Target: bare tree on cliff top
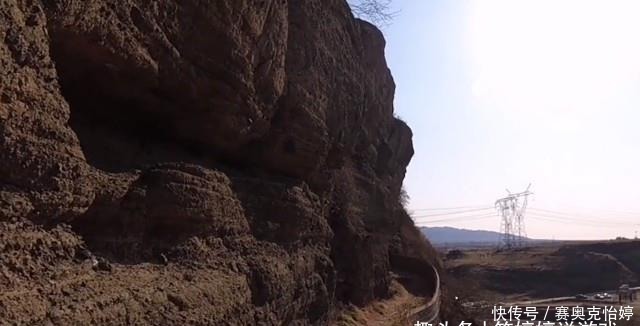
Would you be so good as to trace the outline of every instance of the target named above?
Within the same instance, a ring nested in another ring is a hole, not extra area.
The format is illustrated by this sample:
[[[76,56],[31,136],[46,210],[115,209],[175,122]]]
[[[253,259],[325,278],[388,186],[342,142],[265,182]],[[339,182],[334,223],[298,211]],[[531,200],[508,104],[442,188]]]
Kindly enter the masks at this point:
[[[380,28],[388,26],[391,22],[397,13],[391,10],[391,0],[347,0],[350,6],[354,15],[359,18],[369,21]]]

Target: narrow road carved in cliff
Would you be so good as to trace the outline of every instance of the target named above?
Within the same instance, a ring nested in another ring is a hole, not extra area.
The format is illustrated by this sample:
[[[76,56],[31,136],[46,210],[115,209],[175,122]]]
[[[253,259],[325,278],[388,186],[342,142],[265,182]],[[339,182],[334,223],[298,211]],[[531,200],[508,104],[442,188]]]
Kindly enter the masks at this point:
[[[414,325],[416,321],[433,323],[438,320],[440,309],[441,296],[440,285],[440,279],[437,271],[433,268],[433,275],[420,275],[412,273],[401,272],[393,273],[393,279],[392,288],[393,294],[391,298],[374,302],[362,308],[354,308],[343,315],[336,325],[387,325],[391,326],[400,325]],[[435,283],[435,288],[431,287]]]

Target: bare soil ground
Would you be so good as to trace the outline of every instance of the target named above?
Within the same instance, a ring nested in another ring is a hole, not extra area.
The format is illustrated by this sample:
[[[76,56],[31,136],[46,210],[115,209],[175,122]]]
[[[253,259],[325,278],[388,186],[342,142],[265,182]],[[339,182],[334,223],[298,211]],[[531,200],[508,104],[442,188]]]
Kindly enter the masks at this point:
[[[443,259],[447,272],[446,285],[451,292],[466,309],[469,314],[479,318],[486,318],[494,305],[558,297],[570,297],[583,293],[590,293],[616,290],[623,282],[637,286],[640,280],[640,241],[603,241],[601,242],[579,242],[546,244],[510,251],[500,251],[488,248],[463,250],[455,255],[443,253]],[[581,303],[570,301],[573,306]]]
[[[616,288],[623,283],[635,283],[639,281],[640,269],[638,265],[640,253],[640,241],[629,242],[594,242],[544,245],[509,251],[499,251],[492,249],[465,250],[461,258],[445,259],[445,265],[451,280],[451,286],[458,288],[458,297],[480,300],[520,300],[574,295],[578,293],[592,292]]]

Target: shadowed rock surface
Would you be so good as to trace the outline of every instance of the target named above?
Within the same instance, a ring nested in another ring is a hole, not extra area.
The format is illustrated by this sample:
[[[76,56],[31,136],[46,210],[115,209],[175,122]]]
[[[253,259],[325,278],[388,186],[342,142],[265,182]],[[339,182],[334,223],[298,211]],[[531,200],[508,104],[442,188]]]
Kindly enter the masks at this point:
[[[154,324],[181,325],[328,324],[342,304],[364,304],[388,295],[393,256],[409,256],[437,265],[437,258],[397,201],[406,169],[413,154],[410,128],[393,117],[394,82],[384,60],[384,38],[374,26],[354,18],[344,0],[271,1],[267,0],[172,1],[166,0],[0,0],[0,248],[0,319],[26,324]]]

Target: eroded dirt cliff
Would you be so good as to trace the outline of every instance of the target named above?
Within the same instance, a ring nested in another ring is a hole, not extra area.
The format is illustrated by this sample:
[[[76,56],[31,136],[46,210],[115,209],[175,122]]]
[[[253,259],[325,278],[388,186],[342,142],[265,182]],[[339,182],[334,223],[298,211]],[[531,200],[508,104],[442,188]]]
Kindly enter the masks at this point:
[[[183,0],[0,0],[0,320],[28,324],[161,324],[168,325],[191,324],[328,324],[341,304],[361,305],[389,295],[394,257],[408,256],[436,264],[436,258],[398,202],[402,181],[413,152],[410,128],[393,116],[394,83],[384,59],[384,38],[374,26],[353,18],[345,0]]]

